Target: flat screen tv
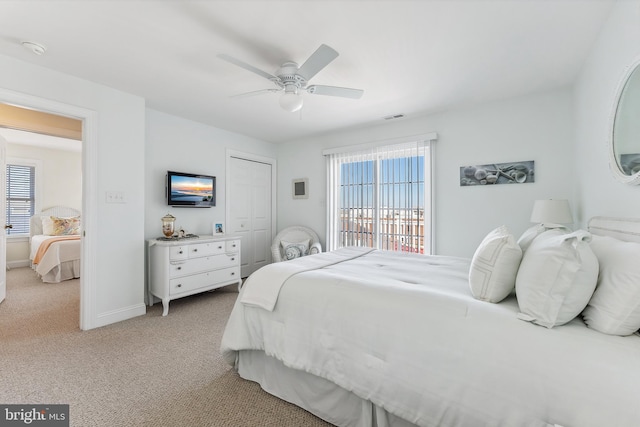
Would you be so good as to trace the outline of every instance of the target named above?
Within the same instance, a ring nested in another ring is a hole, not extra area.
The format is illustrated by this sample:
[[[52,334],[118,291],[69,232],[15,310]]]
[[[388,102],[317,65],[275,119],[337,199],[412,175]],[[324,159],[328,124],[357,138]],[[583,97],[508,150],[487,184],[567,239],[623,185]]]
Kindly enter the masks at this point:
[[[171,206],[184,207],[210,207],[215,206],[216,194],[216,178],[213,176],[167,171],[167,204]]]

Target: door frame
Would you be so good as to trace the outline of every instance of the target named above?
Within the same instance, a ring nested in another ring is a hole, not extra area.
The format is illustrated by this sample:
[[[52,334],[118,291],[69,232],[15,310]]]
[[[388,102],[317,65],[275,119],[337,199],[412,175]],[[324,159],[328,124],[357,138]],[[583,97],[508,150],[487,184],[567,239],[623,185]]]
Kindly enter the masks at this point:
[[[244,160],[258,162],[271,165],[271,228],[272,238],[276,236],[277,224],[277,159],[239,151],[227,148],[226,151],[226,163],[225,168],[226,172],[225,177],[225,223],[229,223],[231,213],[230,210],[230,194],[229,187],[231,172],[231,158],[236,158]]]
[[[0,87],[0,102],[19,106],[58,115],[72,117],[83,121],[82,140],[82,220],[80,298],[79,326],[82,331],[94,328],[96,324],[96,301],[97,265],[94,248],[97,243],[93,232],[96,228],[97,220],[97,196],[98,192],[97,181],[98,164],[97,149],[98,136],[97,131],[97,112],[84,108],[6,89]]]

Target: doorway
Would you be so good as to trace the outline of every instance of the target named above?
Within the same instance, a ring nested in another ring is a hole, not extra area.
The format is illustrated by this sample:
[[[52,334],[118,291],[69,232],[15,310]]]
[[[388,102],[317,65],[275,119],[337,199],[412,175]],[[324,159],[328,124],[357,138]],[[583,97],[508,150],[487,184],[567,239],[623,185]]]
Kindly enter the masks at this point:
[[[79,107],[4,89],[0,89],[0,103],[18,106],[28,109],[80,120],[82,124],[82,153],[81,157],[82,183],[82,213],[83,217],[81,258],[80,299],[79,325],[82,330],[92,329],[96,323],[95,302],[96,265],[94,245],[95,237],[86,231],[93,229],[93,225],[96,221],[95,217],[97,172],[96,124],[97,120],[96,112]],[[0,172],[4,174],[5,169],[3,164]]]

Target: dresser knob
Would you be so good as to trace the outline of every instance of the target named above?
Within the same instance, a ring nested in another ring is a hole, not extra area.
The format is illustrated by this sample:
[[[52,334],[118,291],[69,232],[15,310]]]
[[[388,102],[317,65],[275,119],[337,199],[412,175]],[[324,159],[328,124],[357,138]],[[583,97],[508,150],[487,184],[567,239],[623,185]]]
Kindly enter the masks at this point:
[[[235,272],[232,272],[231,275],[234,276],[235,274]]]
[[[181,266],[179,266],[178,265],[177,270],[181,270]]]
[[[222,249],[222,246],[218,246],[218,249]]]
[[[196,252],[199,250],[196,248],[194,248],[193,251]]]
[[[182,285],[183,284],[178,284],[177,286],[179,289]]]
[[[231,258],[231,261],[235,261],[235,258]]]
[[[181,254],[184,252],[181,250],[177,253]]]

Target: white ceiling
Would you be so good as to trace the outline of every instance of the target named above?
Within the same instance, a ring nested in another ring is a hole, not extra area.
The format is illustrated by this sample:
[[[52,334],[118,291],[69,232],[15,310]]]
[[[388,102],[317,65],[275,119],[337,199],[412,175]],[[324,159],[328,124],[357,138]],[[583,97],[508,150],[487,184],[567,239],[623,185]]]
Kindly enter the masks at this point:
[[[362,0],[338,1],[305,0],[229,1],[57,1],[4,1],[0,1],[0,53],[144,97],[150,108],[275,143],[321,133],[382,122],[384,116],[399,114],[412,117],[462,106],[562,87],[573,82],[611,9],[612,0],[388,1]],[[225,53],[272,74],[287,59],[302,64],[323,42],[338,51],[341,55],[315,76],[310,83],[364,89],[364,96],[358,100],[306,94],[302,113],[288,113],[278,106],[279,93],[233,98],[230,96],[275,86],[266,79],[215,57]],[[25,39],[45,44],[48,52],[39,57],[20,46]]]
[[[58,137],[29,132],[15,129],[0,128],[0,134],[7,142],[20,145],[36,146],[43,148],[60,150],[78,152],[82,152],[82,143],[81,141]]]

